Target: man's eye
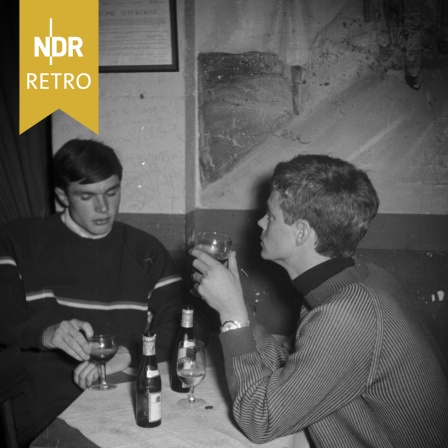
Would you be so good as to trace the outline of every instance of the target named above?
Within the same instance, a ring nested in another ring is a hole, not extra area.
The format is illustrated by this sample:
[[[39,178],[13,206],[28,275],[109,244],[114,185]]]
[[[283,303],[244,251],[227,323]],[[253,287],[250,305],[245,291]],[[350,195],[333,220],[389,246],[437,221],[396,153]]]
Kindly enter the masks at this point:
[[[117,190],[113,190],[111,191],[110,191],[106,194],[111,197],[113,196],[116,196],[117,192]]]
[[[85,194],[80,196],[81,198],[81,200],[85,201],[91,199],[91,195]]]

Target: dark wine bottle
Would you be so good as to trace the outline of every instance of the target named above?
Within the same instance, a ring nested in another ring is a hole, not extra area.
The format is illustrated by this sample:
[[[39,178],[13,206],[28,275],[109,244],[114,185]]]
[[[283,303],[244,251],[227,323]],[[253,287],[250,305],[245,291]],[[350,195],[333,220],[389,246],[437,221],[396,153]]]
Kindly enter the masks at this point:
[[[191,306],[185,306],[182,311],[182,317],[181,324],[175,344],[173,348],[173,353],[171,366],[170,371],[170,377],[171,389],[176,392],[187,393],[189,389],[182,383],[177,375],[176,367],[177,361],[177,355],[179,344],[182,341],[190,339],[194,339],[194,327],[193,322],[194,308]]]
[[[148,428],[159,426],[161,423],[161,379],[156,359],[155,342],[156,336],[146,332],[146,328],[143,334],[143,343],[142,358],[138,372],[136,388],[136,422],[138,426]]]

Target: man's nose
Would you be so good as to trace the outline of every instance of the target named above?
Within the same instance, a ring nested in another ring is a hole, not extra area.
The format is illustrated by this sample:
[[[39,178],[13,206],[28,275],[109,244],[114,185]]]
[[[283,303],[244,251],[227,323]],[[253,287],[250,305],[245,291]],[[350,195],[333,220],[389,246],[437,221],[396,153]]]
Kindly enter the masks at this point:
[[[266,215],[264,215],[257,223],[259,227],[261,227],[264,231],[265,225],[265,221]]]
[[[96,202],[95,207],[95,211],[99,213],[105,213],[108,211],[109,207],[107,198],[104,196],[98,196]]]

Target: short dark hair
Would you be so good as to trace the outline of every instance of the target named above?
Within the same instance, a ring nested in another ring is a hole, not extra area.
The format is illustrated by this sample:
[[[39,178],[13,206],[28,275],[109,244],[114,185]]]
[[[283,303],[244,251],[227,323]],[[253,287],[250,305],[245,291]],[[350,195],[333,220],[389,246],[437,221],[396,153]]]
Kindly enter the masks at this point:
[[[307,220],[316,233],[317,237],[316,252],[327,257],[341,257],[346,258],[353,255],[357,246],[366,233],[371,220],[376,216],[379,205],[379,198],[367,174],[350,163],[337,158],[324,155],[300,155],[287,162],[281,162],[276,166],[271,182],[272,191],[279,194],[280,206],[286,224],[291,225],[300,219]]]
[[[121,182],[123,168],[117,156],[112,148],[100,142],[92,140],[73,139],[65,143],[54,156],[54,178],[55,186],[65,191],[70,183],[75,182],[79,182],[82,184],[89,184],[99,182],[109,178],[113,175],[117,175]]]

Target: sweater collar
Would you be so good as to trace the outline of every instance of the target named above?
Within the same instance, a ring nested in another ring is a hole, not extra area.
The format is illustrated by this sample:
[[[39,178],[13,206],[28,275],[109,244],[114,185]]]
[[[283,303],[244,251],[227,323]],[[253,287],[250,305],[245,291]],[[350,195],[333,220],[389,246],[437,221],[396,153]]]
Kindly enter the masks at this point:
[[[355,260],[351,257],[347,258],[335,257],[317,265],[295,278],[292,282],[294,286],[305,298],[312,291],[317,288],[329,279],[347,268],[355,265]]]
[[[67,206],[61,215],[61,219],[68,229],[69,229],[74,233],[82,237],[83,238],[96,240],[94,239],[101,239],[107,236],[110,232],[110,229],[106,234],[98,235],[92,235],[87,232],[78,225],[72,218],[69,212],[69,208]]]

